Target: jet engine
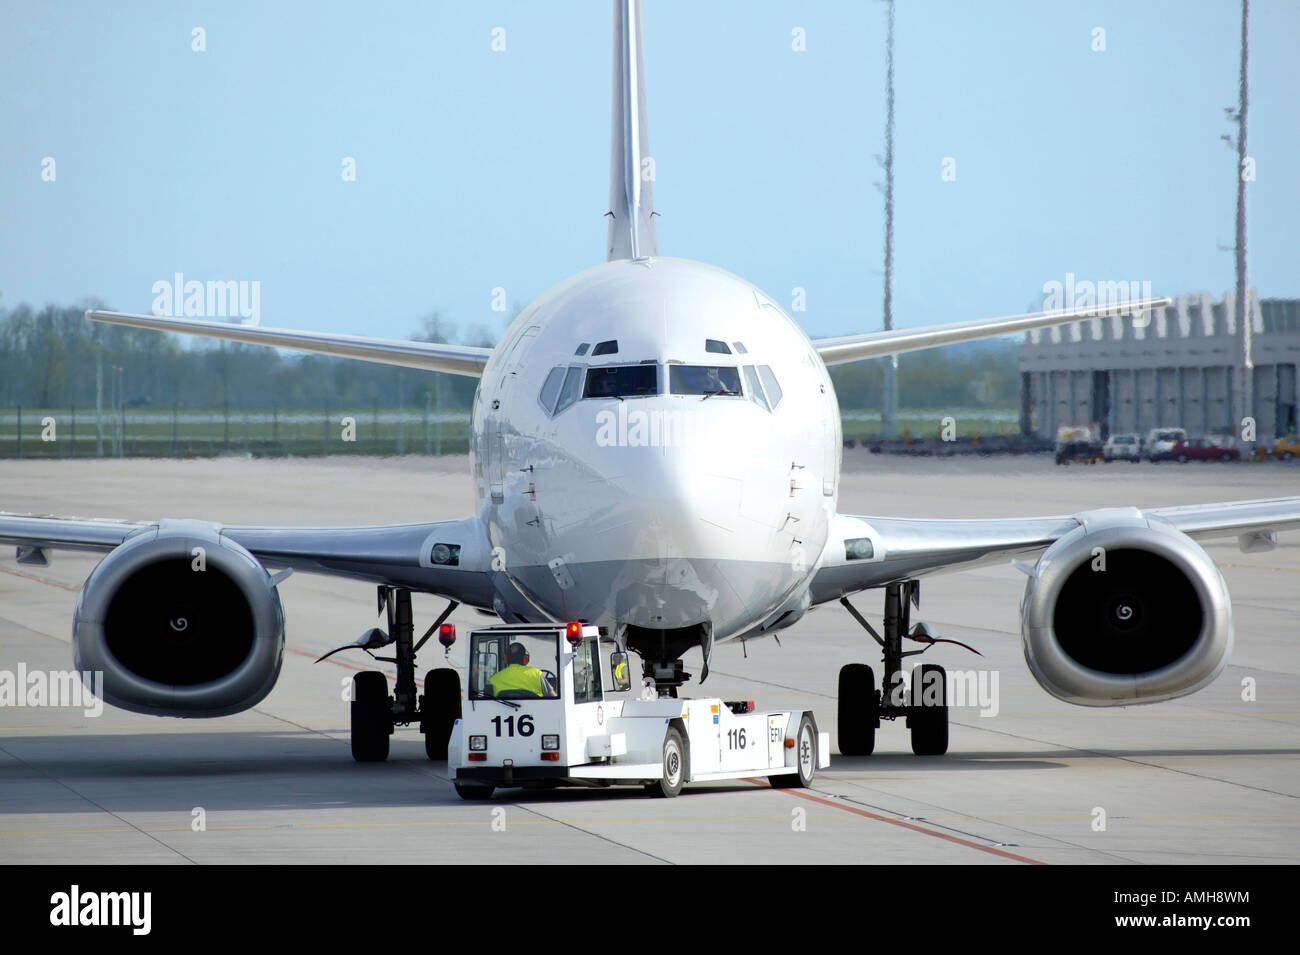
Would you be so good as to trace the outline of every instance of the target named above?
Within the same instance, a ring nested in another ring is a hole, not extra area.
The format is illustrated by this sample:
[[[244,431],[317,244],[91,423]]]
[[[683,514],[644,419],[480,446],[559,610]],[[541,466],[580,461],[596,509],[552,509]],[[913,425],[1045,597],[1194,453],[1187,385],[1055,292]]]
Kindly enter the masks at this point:
[[[1027,583],[1021,607],[1024,653],[1030,670],[1043,688],[1062,700],[1080,705],[1107,706],[1157,702],[1186,695],[1207,686],[1224,668],[1232,643],[1231,605],[1227,588],[1215,564],[1197,543],[1165,521],[1142,516],[1136,509],[1106,509],[1080,515],[1082,526],[1057,540],[1040,558]]]
[[[102,671],[104,699],[115,706],[141,713],[188,717],[214,717],[241,711],[257,704],[270,692],[280,672],[284,645],[284,615],[276,585],[260,562],[242,546],[222,536],[217,525],[191,521],[164,521],[127,539],[95,567],[84,585],[77,604],[73,630],[74,663],[80,671]]]

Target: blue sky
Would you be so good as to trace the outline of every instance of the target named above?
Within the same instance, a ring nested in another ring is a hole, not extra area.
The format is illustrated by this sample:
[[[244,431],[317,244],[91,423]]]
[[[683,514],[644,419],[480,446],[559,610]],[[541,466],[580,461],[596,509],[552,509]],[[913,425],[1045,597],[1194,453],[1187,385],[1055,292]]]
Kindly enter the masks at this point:
[[[607,2],[5,4],[0,20],[0,307],[97,299],[119,310],[149,311],[154,281],[172,278],[260,281],[262,324],[405,337],[436,309],[460,328],[500,332],[506,316],[491,310],[493,287],[505,287],[511,309],[602,258],[607,208],[611,13]],[[1233,2],[898,2],[895,324],[906,326],[1025,311],[1052,279],[1148,280],[1157,295],[1206,290],[1217,297],[1233,286],[1233,230],[1235,153],[1224,144],[1224,107],[1236,104],[1240,4]],[[644,16],[650,129],[661,254],[705,260],[739,273],[788,305],[794,286],[807,289],[807,311],[796,316],[812,334],[844,334],[881,325],[883,218],[876,155],[882,153],[885,6],[878,2],[647,2]],[[1249,188],[1251,282],[1266,297],[1299,297],[1300,5],[1287,0],[1252,3],[1250,150],[1259,177]],[[356,182],[341,179],[342,157],[356,157]],[[491,51],[492,28],[505,28],[506,51]],[[193,27],[205,29],[206,53],[191,50]],[[956,182],[941,180],[943,158],[956,159]],[[43,158],[55,158],[56,181],[41,181]],[[793,28],[806,31],[806,52],[791,50]],[[1105,29],[1105,52],[1092,51],[1094,27]]]

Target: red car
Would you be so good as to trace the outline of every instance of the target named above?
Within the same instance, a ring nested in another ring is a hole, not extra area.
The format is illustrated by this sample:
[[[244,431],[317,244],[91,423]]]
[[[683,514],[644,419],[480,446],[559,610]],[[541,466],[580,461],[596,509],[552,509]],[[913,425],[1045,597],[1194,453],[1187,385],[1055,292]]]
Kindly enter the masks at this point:
[[[1240,460],[1240,452],[1237,448],[1222,445],[1210,438],[1193,438],[1177,441],[1170,452],[1170,457],[1182,463],[1192,460],[1209,460],[1232,461]]]

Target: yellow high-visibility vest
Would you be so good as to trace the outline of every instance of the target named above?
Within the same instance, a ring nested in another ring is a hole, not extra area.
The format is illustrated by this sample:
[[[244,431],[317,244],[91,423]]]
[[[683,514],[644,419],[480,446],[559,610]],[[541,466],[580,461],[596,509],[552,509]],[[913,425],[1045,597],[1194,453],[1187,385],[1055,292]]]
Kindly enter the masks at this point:
[[[526,691],[540,697],[544,695],[543,690],[542,671],[534,667],[517,664],[510,664],[493,676],[490,680],[494,697],[505,691],[516,690]]]

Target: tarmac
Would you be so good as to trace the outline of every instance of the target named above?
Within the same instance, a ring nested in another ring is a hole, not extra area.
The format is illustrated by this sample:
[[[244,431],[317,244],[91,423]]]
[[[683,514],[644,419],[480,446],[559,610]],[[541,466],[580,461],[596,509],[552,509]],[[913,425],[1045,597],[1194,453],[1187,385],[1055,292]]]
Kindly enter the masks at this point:
[[[369,661],[357,652],[314,665],[315,657],[377,624],[371,586],[297,573],[280,587],[288,620],[285,668],[273,693],[251,711],[213,720],[159,719],[106,707],[97,718],[72,708],[0,708],[0,863],[920,863],[1005,864],[1296,863],[1300,856],[1300,533],[1290,532],[1273,551],[1243,555],[1232,542],[1209,545],[1232,593],[1237,644],[1227,668],[1210,687],[1181,701],[1099,710],[1060,703],[1038,687],[1023,662],[1018,617],[1024,577],[1008,564],[926,579],[917,618],[984,655],[941,644],[922,659],[997,679],[996,705],[953,707],[949,754],[915,758],[902,723],[881,727],[872,757],[833,757],[809,790],[773,790],[760,781],[688,786],[678,799],[656,801],[635,790],[501,791],[489,802],[464,802],[453,792],[445,764],[428,761],[417,729],[398,729],[387,763],[358,765],[350,757],[344,685]],[[231,523],[362,524],[457,518],[474,511],[466,458],[0,461],[0,511],[138,519],[189,517]],[[854,514],[961,518],[1066,514],[1098,506],[1180,504],[1300,494],[1300,463],[1055,465],[1046,457],[893,458],[847,448],[839,509]],[[775,638],[716,647],[710,680],[691,694],[758,700],[762,707],[810,708],[835,743],[837,670],[846,662],[880,663],[873,643],[841,607],[831,603]],[[70,630],[78,592],[96,557],[56,552],[49,567],[16,564],[12,551],[0,556],[0,670],[71,669]],[[443,602],[416,595],[416,627],[430,623]],[[462,633],[491,621],[463,607],[450,618]],[[855,597],[857,608],[878,623],[880,594]],[[419,669],[446,663],[440,651],[425,648]]]

